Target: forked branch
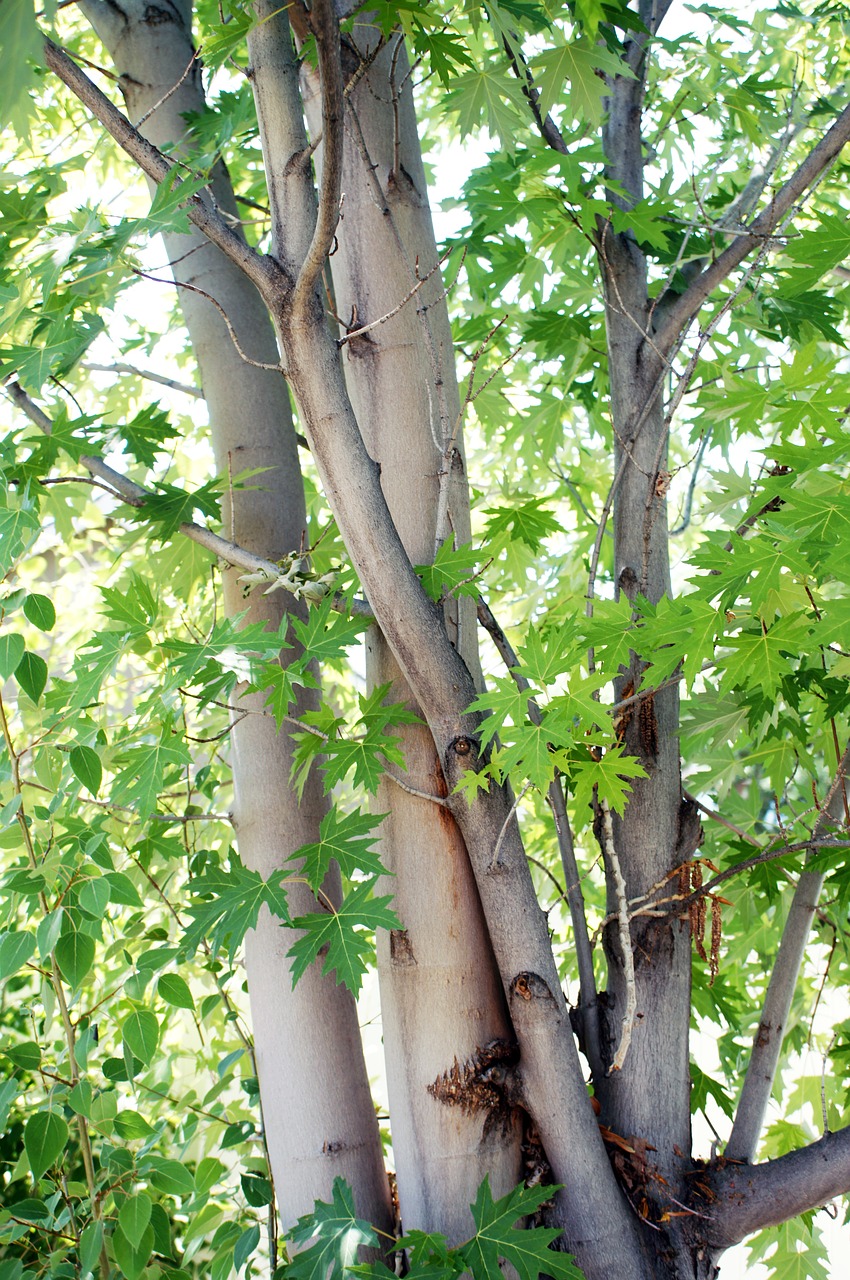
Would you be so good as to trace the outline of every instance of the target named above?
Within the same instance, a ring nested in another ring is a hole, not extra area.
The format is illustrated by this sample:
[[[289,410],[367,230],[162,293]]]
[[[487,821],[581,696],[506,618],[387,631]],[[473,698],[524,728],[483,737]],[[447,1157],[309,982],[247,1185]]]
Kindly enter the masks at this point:
[[[850,1126],[835,1133],[827,1133],[818,1141],[776,1159],[753,1166],[745,1166],[729,1161],[712,1171],[706,1180],[712,1194],[712,1208],[707,1242],[718,1252],[737,1243],[752,1232],[784,1222],[799,1214],[826,1204],[835,1197],[850,1191]]]
[[[744,234],[737,236],[718,258],[700,274],[680,296],[667,307],[662,323],[654,338],[655,344],[662,353],[668,353],[708,297],[755,248],[762,246],[796,202],[820,177],[850,139],[850,105],[848,105],[823,137]]]
[[[825,874],[818,868],[802,871],[794,894],[769,984],[726,1154],[732,1160],[750,1161],[755,1153],[773,1086],[793,996]],[[850,767],[850,743],[847,744],[813,831],[813,838],[818,839],[829,824],[837,821],[843,811],[845,781]]]
[[[65,52],[50,39],[44,39],[45,64],[54,72],[138,165],[146,175],[158,184],[174,181],[176,165],[144,137]],[[263,294],[275,282],[279,269],[271,259],[256,252],[200,194],[191,194],[187,198],[185,207],[189,220],[236,265],[241,269]]]

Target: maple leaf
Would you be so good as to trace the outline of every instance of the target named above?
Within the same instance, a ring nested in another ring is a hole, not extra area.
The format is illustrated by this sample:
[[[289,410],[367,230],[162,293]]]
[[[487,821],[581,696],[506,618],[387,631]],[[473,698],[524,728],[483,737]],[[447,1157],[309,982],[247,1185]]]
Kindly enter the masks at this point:
[[[516,1221],[533,1213],[560,1188],[550,1187],[527,1188],[520,1186],[498,1200],[493,1200],[488,1177],[484,1178],[471,1209],[477,1230],[475,1236],[458,1250],[477,1280],[503,1280],[499,1259],[504,1259],[514,1267],[522,1280],[536,1280],[540,1274],[551,1276],[556,1280],[582,1280],[582,1274],[571,1255],[550,1249],[549,1245],[561,1233],[554,1228],[517,1229]]]
[[[337,983],[345,986],[356,996],[359,992],[363,976],[368,967],[367,959],[374,956],[373,932],[375,928],[400,929],[402,925],[395,913],[389,909],[390,896],[371,898],[375,881],[374,877],[356,884],[337,909],[298,917],[292,922],[294,927],[306,931],[287,954],[293,959],[292,974],[293,986],[323,949],[327,948],[321,973],[328,974],[335,971]]]
[[[356,1217],[352,1191],[341,1177],[334,1179],[331,1203],[315,1200],[313,1211],[301,1217],[286,1237],[299,1250],[286,1266],[286,1276],[292,1280],[343,1280],[349,1270],[356,1261],[358,1249],[362,1246],[376,1246],[378,1242],[375,1232],[368,1223]]]
[[[602,118],[602,98],[608,90],[605,81],[596,71],[604,71],[613,75],[634,78],[634,73],[618,56],[598,44],[583,38],[553,48],[532,59],[531,65],[540,94],[540,109],[545,114],[561,100],[565,85],[569,85],[569,110],[572,115],[598,125]]]
[[[340,816],[336,807],[332,807],[322,819],[320,826],[320,841],[300,847],[290,858],[288,862],[301,862],[301,871],[315,893],[319,889],[333,860],[337,863],[343,875],[350,879],[356,872],[375,876],[387,873],[378,855],[370,848],[377,838],[374,833],[385,815],[367,814],[358,812]]]
[[[182,947],[192,954],[204,937],[209,937],[214,953],[226,944],[229,957],[232,961],[248,930],[255,927],[261,907],[266,904],[271,912],[288,925],[290,920],[285,890],[278,875],[265,882],[258,872],[247,869],[232,853],[230,869],[216,869],[191,881],[191,891],[196,901],[187,911],[194,921],[184,934]]]

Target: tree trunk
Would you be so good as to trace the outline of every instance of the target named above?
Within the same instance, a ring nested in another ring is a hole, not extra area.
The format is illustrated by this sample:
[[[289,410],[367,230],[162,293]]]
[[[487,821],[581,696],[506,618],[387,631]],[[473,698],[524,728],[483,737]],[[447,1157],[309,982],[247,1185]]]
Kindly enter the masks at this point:
[[[393,1144],[403,1222],[459,1240],[471,1232],[470,1202],[486,1174],[496,1196],[519,1182],[521,1114],[462,1107],[452,1087],[437,1083],[457,1063],[471,1066],[461,1090],[468,1104],[475,1099],[476,1077],[493,1064],[483,1051],[497,1039],[511,1046],[514,1037],[466,849],[451,812],[383,781],[376,806],[388,815],[382,826],[382,854],[405,932],[379,935],[378,962]],[[451,532],[457,546],[471,539],[461,435],[451,441],[461,413],[450,328],[438,269],[396,315],[346,345],[342,358],[346,381],[368,453],[381,467],[381,485],[407,555],[413,565],[432,561],[436,543]],[[437,252],[413,106],[408,59],[399,35],[376,55],[346,100],[345,203],[331,265],[337,313],[353,329],[370,324],[395,308],[437,264]],[[406,782],[441,797],[447,789],[433,739],[426,725],[399,726],[407,764]],[[390,697],[422,713],[378,626],[367,635],[367,674],[370,687],[390,682]],[[478,672],[477,627],[473,600],[446,601],[448,633],[472,672]],[[355,47],[343,37],[343,67],[347,82],[374,55],[379,33],[359,23]],[[321,128],[318,77],[302,75],[306,109],[314,137]]]
[[[280,1211],[286,1227],[312,1208],[315,1198],[329,1199],[335,1176],[345,1177],[353,1189],[358,1213],[385,1231],[392,1230],[392,1214],[377,1125],[362,1052],[356,1008],[351,995],[312,965],[292,991],[288,952],[293,936],[265,911],[246,941],[246,965],[264,1123]],[[233,509],[225,512],[226,529],[243,547],[274,560],[299,547],[305,527],[304,497],[288,394],[281,374],[248,365],[239,355],[218,310],[198,294],[181,289],[181,304],[201,374],[217,465],[222,474],[265,468],[248,489],[233,489]],[[298,846],[318,840],[319,821],[327,808],[318,776],[309,777],[300,806],[290,786],[291,740],[263,708],[263,694],[241,695],[231,735],[235,825],[242,861],[266,877],[281,869]],[[114,59],[131,118],[137,119],[161,102],[142,128],[156,145],[178,141],[186,129],[183,113],[204,109],[199,64],[192,65],[191,6],[185,2],[154,10],[141,0],[86,1],[83,8]],[[249,280],[196,230],[187,235],[168,235],[164,241],[175,279],[203,289],[217,300],[235,329],[242,349],[254,360],[276,364],[280,358],[266,307]],[[281,592],[243,596],[237,568],[224,570],[225,607],[229,617],[248,609],[247,622],[265,621],[274,629],[295,603]],[[224,166],[219,166],[212,185],[218,207],[237,218],[237,208]],[[291,886],[289,896],[293,915],[316,910],[315,901],[304,886]],[[316,694],[306,692],[299,710],[315,704]]]

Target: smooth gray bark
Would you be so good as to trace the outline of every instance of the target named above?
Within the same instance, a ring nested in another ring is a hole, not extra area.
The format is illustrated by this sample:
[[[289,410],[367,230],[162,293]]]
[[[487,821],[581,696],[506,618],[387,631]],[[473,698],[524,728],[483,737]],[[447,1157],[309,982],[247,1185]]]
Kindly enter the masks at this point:
[[[468,1207],[486,1174],[496,1195],[504,1194],[520,1180],[520,1114],[504,1126],[486,1112],[442,1102],[433,1086],[456,1063],[475,1064],[492,1041],[514,1039],[477,891],[462,837],[450,812],[383,781],[375,807],[386,814],[380,843],[404,933],[379,933],[378,954],[383,1034],[394,1154],[403,1223],[444,1232],[452,1243],[468,1237],[473,1226]],[[442,489],[449,523],[457,546],[471,538],[461,438],[443,441],[459,421],[460,407],[450,329],[439,270],[392,319],[346,344],[342,359],[346,382],[368,454],[380,465],[382,490],[411,564],[433,560]],[[330,262],[337,313],[355,330],[391,312],[438,262],[413,104],[408,60],[398,35],[374,57],[377,34],[363,21],[356,26],[356,46],[343,39],[343,64],[347,83],[369,62],[346,101],[346,144],[343,160],[344,215]],[[410,784],[441,796],[447,791],[432,737],[426,725],[399,726]],[[420,710],[378,626],[367,634],[367,676],[370,688],[390,682],[390,698]],[[477,671],[477,631],[472,600],[445,608],[450,636],[472,671]],[[320,131],[318,78],[302,73],[305,103],[313,137]],[[472,1099],[475,1085],[468,1080],[465,1093]]]
[[[355,1191],[358,1212],[386,1230],[393,1222],[376,1121],[363,1058],[356,1008],[350,995],[312,965],[293,992],[287,955],[293,936],[266,912],[246,940],[246,965],[265,1130],[281,1215],[286,1226],[311,1209],[315,1198],[329,1199],[335,1176],[345,1177]],[[221,314],[202,296],[182,289],[180,298],[209,409],[211,436],[219,471],[232,474],[263,467],[247,489],[234,488],[224,527],[241,546],[273,561],[298,548],[306,525],[303,490],[288,395],[282,375],[248,365],[239,355]],[[264,694],[241,695],[239,702],[249,715],[235,718],[230,740],[234,787],[233,818],[242,861],[266,877],[282,869],[297,847],[318,839],[318,826],[327,807],[317,776],[308,780],[300,806],[289,784],[292,742],[263,708]],[[114,59],[131,118],[140,118],[162,100],[142,128],[158,147],[182,139],[186,126],[182,113],[203,110],[204,101],[190,33],[191,5],[183,3],[152,14],[143,0],[105,4],[86,2],[83,7]],[[244,350],[252,359],[274,365],[279,359],[273,328],[261,297],[242,271],[195,230],[190,236],[168,235],[164,241],[175,279],[209,292],[225,311]],[[225,606],[229,616],[248,610],[247,620],[277,627],[294,602],[280,591],[267,596],[258,588],[245,600],[236,566],[223,571]],[[221,165],[212,184],[216,207],[238,223],[237,209],[226,173]],[[288,890],[293,915],[315,910],[315,901],[303,885]],[[315,694],[306,694],[300,710],[315,702]]]

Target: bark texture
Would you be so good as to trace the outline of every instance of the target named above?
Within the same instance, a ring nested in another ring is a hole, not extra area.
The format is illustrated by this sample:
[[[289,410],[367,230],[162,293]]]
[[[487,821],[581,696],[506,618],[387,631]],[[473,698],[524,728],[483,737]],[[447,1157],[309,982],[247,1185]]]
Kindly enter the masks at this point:
[[[432,271],[429,279],[394,317],[345,345],[342,357],[346,383],[368,453],[380,466],[381,486],[405,550],[413,565],[433,560],[442,508],[457,546],[470,539],[468,497],[458,423],[460,408],[451,337],[413,107],[409,63],[399,35],[377,51],[379,33],[361,22],[342,44],[345,81],[361,74],[346,101],[346,144],[343,164],[344,214],[330,262],[337,312],[354,331],[387,315]],[[402,1222],[445,1232],[451,1242],[468,1237],[473,1224],[468,1207],[486,1174],[498,1196],[520,1181],[519,1135],[524,1119],[504,1098],[501,1113],[483,1104],[493,1099],[478,1079],[492,1065],[485,1051],[497,1039],[511,1046],[513,1033],[465,845],[450,812],[383,782],[376,807],[388,815],[382,827],[382,854],[405,932],[379,935],[378,952],[383,1034]],[[447,789],[433,739],[426,725],[400,726],[409,783],[421,790],[443,796]],[[367,675],[370,687],[391,683],[390,697],[422,713],[378,626],[367,635]],[[479,668],[473,601],[445,602],[449,635],[473,673]],[[320,128],[318,78],[302,74],[306,109],[314,137]]]
[[[615,234],[608,222],[599,225],[599,257],[604,282],[614,444],[614,572],[617,592],[631,600],[641,593],[653,603],[670,590],[666,499],[667,430],[661,393],[664,367],[653,349],[645,258],[630,233]],[[669,918],[643,918],[630,923],[635,1010],[624,1068],[607,1076],[600,1090],[605,1122],[618,1133],[652,1144],[651,1164],[664,1181],[651,1178],[647,1190],[660,1209],[671,1208],[665,1187],[677,1198],[684,1198],[685,1155],[690,1151],[690,1087],[688,1037],[690,1002],[691,944],[688,923]],[[618,860],[629,900],[646,895],[692,852],[680,847],[681,784],[678,733],[678,693],[675,686],[641,703],[625,725],[625,742],[647,771],[646,779],[636,779],[623,818],[613,821],[613,849],[606,848],[610,911],[617,911],[612,860]],[[628,195],[613,199],[626,208],[643,197],[643,165],[641,129],[645,66],[643,38],[636,38],[629,47],[636,78],[617,77],[609,84],[608,113],[603,139],[609,174]],[[630,979],[617,926],[610,925],[604,938],[608,964],[607,1021],[610,1054],[622,1035]],[[639,655],[633,654],[629,671],[616,682],[617,697],[627,697],[641,685],[643,666]],[[649,23],[651,5],[640,16]]]
[[[385,1230],[391,1229],[392,1212],[353,998],[313,965],[292,991],[287,953],[293,938],[266,911],[246,941],[246,964],[264,1121],[280,1211],[286,1226],[311,1209],[315,1198],[329,1199],[334,1177],[343,1176],[354,1189],[358,1212]],[[248,365],[238,354],[221,314],[202,296],[183,290],[180,296],[209,410],[211,435],[218,468],[223,473],[265,468],[246,490],[233,489],[233,509],[225,512],[227,533],[244,547],[273,561],[298,547],[305,527],[304,497],[288,395],[282,375]],[[139,119],[159,103],[142,128],[156,146],[181,140],[187,127],[182,113],[202,111],[204,100],[191,37],[191,4],[170,2],[159,8],[136,0],[100,4],[89,1],[83,6],[115,62],[131,119]],[[281,869],[298,846],[318,839],[318,825],[327,807],[317,777],[309,779],[300,806],[289,786],[291,741],[263,708],[263,695],[241,695],[240,706],[250,713],[234,722],[231,745],[235,797],[233,814],[240,854],[246,865],[267,876]],[[164,241],[175,279],[209,292],[225,311],[244,350],[252,359],[275,365],[279,359],[273,328],[262,299],[245,275],[197,230],[188,236],[168,235]],[[248,609],[247,621],[277,627],[293,601],[281,593],[244,597],[236,568],[224,571],[225,608],[229,616]],[[238,224],[237,208],[225,169],[219,166],[212,185],[216,205]],[[289,890],[293,915],[316,909],[314,901],[304,886]]]

